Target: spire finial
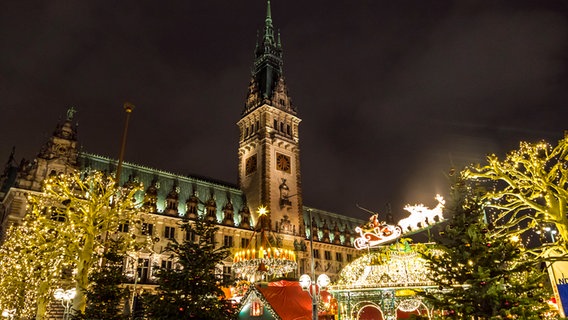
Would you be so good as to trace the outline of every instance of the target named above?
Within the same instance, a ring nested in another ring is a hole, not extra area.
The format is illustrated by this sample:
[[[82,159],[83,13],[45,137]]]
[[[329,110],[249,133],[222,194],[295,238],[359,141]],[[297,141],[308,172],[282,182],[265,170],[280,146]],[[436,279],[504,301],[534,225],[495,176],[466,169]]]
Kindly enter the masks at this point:
[[[266,19],[266,23],[272,25],[271,11],[271,7],[270,0],[267,0],[267,8]]]
[[[67,111],[67,120],[70,121],[72,120],[74,115],[74,114],[78,111],[74,109],[72,105]]]
[[[274,42],[274,33],[271,15],[271,7],[270,0],[267,0],[267,9],[265,21],[264,39],[265,45],[266,43],[273,44]]]

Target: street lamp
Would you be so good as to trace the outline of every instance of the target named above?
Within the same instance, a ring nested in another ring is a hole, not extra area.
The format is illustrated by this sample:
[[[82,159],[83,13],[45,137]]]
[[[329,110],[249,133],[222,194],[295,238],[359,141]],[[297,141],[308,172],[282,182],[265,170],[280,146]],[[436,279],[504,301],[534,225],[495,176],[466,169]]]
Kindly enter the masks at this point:
[[[7,318],[11,320],[14,319],[15,313],[16,313],[16,309],[10,309],[12,310],[4,309],[2,312],[2,317]]]
[[[321,296],[321,292],[326,290],[330,283],[330,278],[325,274],[320,274],[317,279],[318,280],[314,283],[308,274],[303,274],[299,279],[299,283],[303,291],[307,291],[310,296],[311,296],[312,300],[312,320],[318,320],[318,310],[317,306],[318,300]]]
[[[55,290],[54,294],[54,298],[57,300],[61,300],[64,310],[63,320],[65,320],[69,318],[70,309],[72,305],[72,302],[76,295],[76,289],[74,288],[66,290],[62,289],[63,288],[59,288]]]

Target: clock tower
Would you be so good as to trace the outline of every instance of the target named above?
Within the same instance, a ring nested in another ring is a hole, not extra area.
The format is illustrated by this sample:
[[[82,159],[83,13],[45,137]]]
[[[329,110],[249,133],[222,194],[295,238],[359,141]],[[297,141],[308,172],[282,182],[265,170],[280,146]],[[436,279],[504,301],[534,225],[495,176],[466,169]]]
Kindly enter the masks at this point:
[[[256,210],[262,205],[268,209],[271,222],[271,229],[283,233],[298,234],[303,231],[301,184],[299,146],[299,126],[300,120],[289,96],[282,69],[283,62],[280,35],[276,37],[272,23],[270,1],[268,1],[263,37],[257,42],[253,67],[242,117],[237,124],[240,131],[238,156],[239,160],[239,186],[246,195],[247,204],[253,213],[254,222],[258,221]]]

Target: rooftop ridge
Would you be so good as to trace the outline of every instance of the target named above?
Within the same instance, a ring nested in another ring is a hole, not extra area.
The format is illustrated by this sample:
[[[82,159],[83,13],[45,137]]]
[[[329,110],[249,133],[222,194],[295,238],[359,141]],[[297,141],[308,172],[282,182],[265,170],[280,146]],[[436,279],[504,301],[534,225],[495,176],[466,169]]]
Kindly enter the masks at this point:
[[[123,167],[127,167],[131,169],[135,169],[142,170],[150,174],[157,174],[171,178],[182,180],[184,180],[187,182],[198,181],[205,184],[220,186],[232,189],[234,189],[234,191],[241,192],[241,190],[235,184],[228,182],[205,177],[201,176],[189,175],[184,175],[150,167],[125,161],[123,163]],[[105,156],[84,152],[80,152],[80,157],[91,158],[101,161],[117,164],[118,160]]]

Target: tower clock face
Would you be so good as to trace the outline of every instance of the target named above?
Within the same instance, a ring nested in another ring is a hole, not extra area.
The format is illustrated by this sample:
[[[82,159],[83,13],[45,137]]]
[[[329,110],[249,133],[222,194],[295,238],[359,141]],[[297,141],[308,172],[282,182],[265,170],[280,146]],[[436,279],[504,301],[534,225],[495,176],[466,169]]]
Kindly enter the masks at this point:
[[[290,173],[291,166],[290,163],[290,157],[287,156],[279,153],[276,153],[276,167],[278,170]]]
[[[253,173],[256,171],[257,163],[257,157],[255,153],[254,155],[253,155],[246,159],[245,167],[245,171],[246,175],[248,175]]]

